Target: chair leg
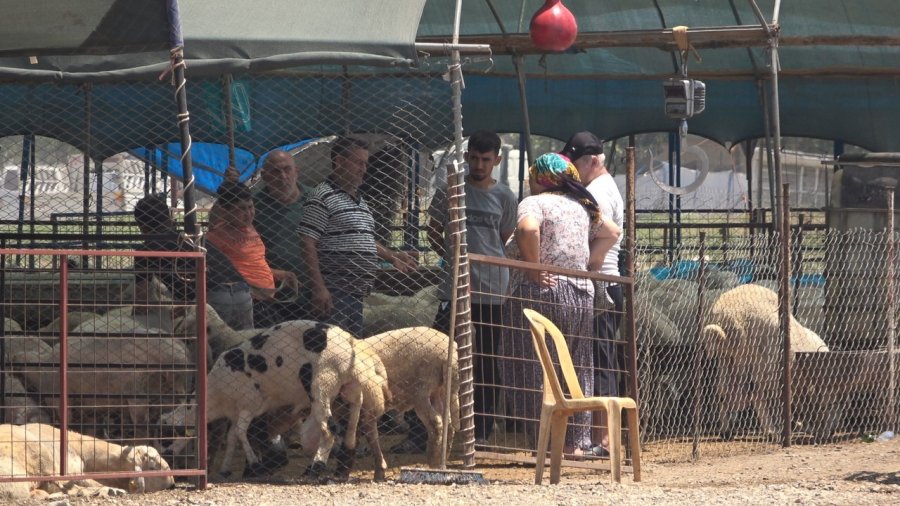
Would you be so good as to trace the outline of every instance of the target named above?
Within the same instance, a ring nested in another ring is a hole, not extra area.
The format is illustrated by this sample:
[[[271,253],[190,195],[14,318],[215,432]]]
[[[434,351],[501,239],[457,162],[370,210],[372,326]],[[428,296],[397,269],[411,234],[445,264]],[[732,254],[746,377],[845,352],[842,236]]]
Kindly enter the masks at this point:
[[[551,428],[551,419],[553,412],[548,406],[543,406],[541,413],[541,418],[539,428],[539,433],[536,450],[535,484],[540,486],[546,461],[546,456],[550,438]]]
[[[566,431],[568,423],[568,413],[556,411],[552,417],[552,427],[550,432],[551,444],[551,456],[550,483],[555,484],[559,483],[562,457],[564,447]]]
[[[617,483],[621,483],[621,472],[622,458],[621,451],[622,447],[621,424],[621,407],[615,398],[608,401],[608,406],[609,448],[612,480]]]
[[[632,456],[633,482],[641,482],[641,450],[640,446],[639,425],[637,409],[628,409],[627,414],[629,430],[629,440]]]

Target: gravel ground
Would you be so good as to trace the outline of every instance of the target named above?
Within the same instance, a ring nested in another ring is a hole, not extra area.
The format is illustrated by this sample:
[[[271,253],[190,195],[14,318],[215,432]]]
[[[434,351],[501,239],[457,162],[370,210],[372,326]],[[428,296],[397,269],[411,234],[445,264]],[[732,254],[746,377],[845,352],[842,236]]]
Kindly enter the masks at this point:
[[[183,487],[150,495],[62,500],[57,504],[116,505],[132,504],[176,506],[185,505],[219,505],[342,504],[365,505],[400,504],[405,506],[423,504],[461,505],[491,502],[513,504],[620,504],[624,505],[665,504],[802,504],[867,505],[900,504],[900,442],[895,440],[885,443],[847,443],[839,445],[799,446],[789,449],[776,448],[764,454],[703,458],[697,463],[655,463],[651,454],[645,463],[642,483],[631,483],[631,475],[626,473],[621,484],[611,484],[608,472],[564,468],[561,485],[532,485],[533,468],[521,465],[479,463],[478,471],[489,481],[489,485],[408,485],[395,482],[399,471],[392,469],[387,483],[370,483],[371,472],[362,472],[348,484],[307,485],[292,479],[303,468],[294,464],[280,473],[278,482],[260,483],[221,483],[201,492]],[[54,502],[32,500],[20,504],[50,504]]]

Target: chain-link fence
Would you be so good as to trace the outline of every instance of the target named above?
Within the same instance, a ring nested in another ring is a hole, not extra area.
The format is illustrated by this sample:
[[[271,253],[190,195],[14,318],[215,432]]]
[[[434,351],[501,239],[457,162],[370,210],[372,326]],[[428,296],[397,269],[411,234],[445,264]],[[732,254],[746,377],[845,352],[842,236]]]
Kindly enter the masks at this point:
[[[831,441],[897,429],[896,353],[888,354],[895,339],[895,274],[888,274],[893,245],[891,235],[863,230],[846,231],[796,228],[792,229],[791,277],[787,280],[792,316],[785,327],[779,316],[779,274],[783,271],[778,234],[770,232],[751,237],[725,239],[718,235],[684,243],[674,251],[676,262],[665,264],[660,250],[642,249],[637,260],[643,271],[636,281],[636,313],[643,440],[671,458],[688,458],[693,451],[686,441],[694,441],[694,452],[733,452],[768,444],[783,443],[785,406],[791,407],[790,432],[793,443]],[[784,355],[783,330],[790,330],[790,354]],[[789,391],[784,389],[784,366],[791,367]]]
[[[0,420],[7,425],[3,436],[10,445],[21,445],[20,455],[36,456],[31,463],[19,460],[16,452],[4,455],[2,479],[37,475],[49,480],[66,474],[111,480],[110,485],[136,492],[137,477],[144,481],[140,491],[160,490],[172,486],[174,476],[203,476],[199,441],[206,441],[201,432],[161,434],[158,417],[183,403],[195,410],[204,408],[201,382],[205,374],[205,332],[195,327],[175,333],[175,321],[187,314],[198,314],[193,295],[202,283],[204,268],[202,255],[194,252],[178,253],[143,252],[127,253],[75,250],[1,249],[0,254],[0,306],[5,320],[0,336]],[[173,437],[191,445],[195,452],[178,461],[164,459],[155,448],[161,439]],[[107,269],[82,268],[79,259],[86,255],[105,257]],[[69,453],[58,451],[68,443]]]
[[[629,318],[625,310],[623,296],[630,288],[631,279],[584,272],[576,272],[552,266],[476,255],[472,260],[472,269],[479,271],[479,288],[472,291],[472,318],[474,330],[474,388],[476,447],[480,458],[512,462],[534,463],[544,386],[542,366],[533,349],[531,329],[522,309],[532,309],[547,317],[563,331],[580,386],[585,396],[633,397],[635,373],[631,364],[632,353],[626,324]],[[567,427],[565,465],[607,468],[609,456],[599,449],[608,429],[606,418],[599,412],[577,414]],[[530,279],[545,273],[553,279],[554,289],[542,288]],[[509,289],[504,292],[491,291],[491,279],[503,279],[509,276]],[[555,346],[549,344],[556,368],[560,367]]]
[[[202,291],[208,298],[210,418],[224,418],[249,435],[254,451],[232,439],[229,449],[246,456],[245,475],[271,473],[287,461],[287,445],[301,441],[301,434],[321,437],[302,445],[327,456],[330,434],[356,422],[339,411],[342,384],[361,383],[365,396],[360,427],[366,437],[380,421],[386,449],[408,440],[391,464],[423,462],[438,466],[444,425],[452,425],[450,436],[459,428],[458,406],[446,417],[441,406],[454,405],[458,388],[456,352],[446,334],[429,330],[438,309],[439,257],[428,250],[428,207],[436,188],[432,153],[451,144],[453,123],[449,86],[438,73],[391,72],[321,66],[317,70],[198,78],[188,83],[195,181],[208,278]],[[19,130],[49,132],[54,138],[28,134],[0,140],[3,172],[3,247],[31,247],[29,251],[4,256],[4,267],[28,273],[62,268],[54,249],[79,248],[86,253],[68,256],[65,267],[86,275],[109,278],[102,290],[133,290],[140,262],[88,251],[145,249],[173,252],[191,248],[176,237],[184,200],[180,149],[170,88],[166,83],[35,84],[21,102],[53,129],[21,124]],[[198,465],[189,441],[200,429],[196,406],[170,400],[163,411],[153,410],[140,426],[160,446],[169,448],[172,466]],[[336,323],[353,334],[325,331],[329,349],[324,352],[320,326],[292,328],[287,334],[305,336],[305,348],[292,353],[276,330],[283,322],[299,319]],[[34,332],[47,323],[28,302],[7,298],[6,317],[27,313],[25,328]],[[134,427],[126,420],[114,429],[107,418],[83,428],[103,438],[131,437]],[[189,314],[170,322],[165,332],[191,332],[199,316]],[[235,167],[242,189],[223,199],[221,182],[232,177],[228,167]],[[104,317],[112,310],[98,306],[69,313],[97,313]],[[319,271],[311,277],[309,251],[317,252]],[[348,150],[334,147],[348,137],[362,143]],[[326,280],[327,298],[314,288],[317,278]],[[238,375],[237,352],[225,353],[246,344]],[[351,220],[328,221],[353,207]],[[223,459],[211,460],[216,470],[230,470]],[[375,236],[378,246],[360,243],[368,233]],[[171,292],[171,276],[155,272]],[[397,434],[415,422],[411,435]],[[313,239],[311,248],[303,248],[304,237]],[[295,426],[298,418],[308,420],[307,427]],[[322,400],[310,410],[310,397]],[[10,276],[0,283],[12,290]],[[343,403],[359,404],[352,394]],[[346,468],[346,451],[337,461]],[[103,341],[112,349],[119,341]]]

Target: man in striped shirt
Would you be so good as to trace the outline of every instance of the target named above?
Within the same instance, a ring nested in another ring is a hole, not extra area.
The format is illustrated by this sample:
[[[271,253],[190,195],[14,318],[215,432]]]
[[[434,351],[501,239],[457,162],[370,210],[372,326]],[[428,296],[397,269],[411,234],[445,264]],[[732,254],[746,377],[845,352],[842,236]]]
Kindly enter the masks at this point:
[[[368,145],[362,140],[348,137],[336,139],[331,150],[333,174],[316,187],[305,203],[298,230],[304,260],[310,276],[312,311],[324,321],[335,324],[361,339],[363,324],[363,298],[371,292],[378,267],[378,257],[388,261],[402,273],[417,268],[417,262],[406,253],[391,250],[375,242],[373,217],[359,189],[366,171],[369,155]]]

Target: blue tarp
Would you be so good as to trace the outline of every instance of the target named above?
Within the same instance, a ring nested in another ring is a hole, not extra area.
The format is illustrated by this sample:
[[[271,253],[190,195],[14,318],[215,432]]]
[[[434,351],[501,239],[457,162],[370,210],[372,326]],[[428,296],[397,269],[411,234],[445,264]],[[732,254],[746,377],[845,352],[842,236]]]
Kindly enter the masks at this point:
[[[228,146],[222,144],[200,143],[194,143],[191,148],[196,189],[211,194],[216,192],[223,179],[228,166],[229,157]],[[154,148],[136,148],[129,150],[133,155],[144,160],[178,178],[183,180],[183,170],[181,162],[181,143],[170,143],[163,146]],[[259,156],[240,148],[235,148],[235,167],[240,174],[240,181],[245,182],[261,167],[269,153],[276,150],[291,151],[317,139],[308,139],[278,147]]]

